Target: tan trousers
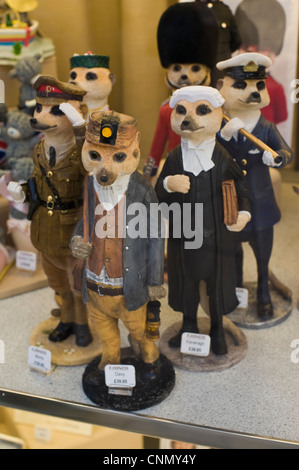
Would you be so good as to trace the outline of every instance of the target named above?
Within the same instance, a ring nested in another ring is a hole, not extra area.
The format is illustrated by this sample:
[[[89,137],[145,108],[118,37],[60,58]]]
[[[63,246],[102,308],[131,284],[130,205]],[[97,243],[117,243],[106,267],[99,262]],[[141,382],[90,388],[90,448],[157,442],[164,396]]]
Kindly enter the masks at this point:
[[[121,320],[133,338],[139,342],[142,358],[144,362],[149,363],[156,361],[159,357],[159,351],[155,343],[147,339],[145,334],[146,320],[146,304],[137,310],[129,312],[126,308],[124,296],[101,296],[88,289],[89,300],[88,305],[88,313],[96,331],[103,344],[103,351],[101,361],[99,365],[99,369],[103,369],[108,364],[120,364],[120,354],[121,344],[120,333],[117,321]]]
[[[83,302],[81,294],[76,293],[73,288],[73,271],[76,260],[72,257],[55,257],[42,254],[42,260],[43,268],[48,279],[49,285],[54,291],[60,294],[62,303],[61,308],[61,321],[65,323],[69,323],[73,322],[80,325],[87,324],[87,308]]]

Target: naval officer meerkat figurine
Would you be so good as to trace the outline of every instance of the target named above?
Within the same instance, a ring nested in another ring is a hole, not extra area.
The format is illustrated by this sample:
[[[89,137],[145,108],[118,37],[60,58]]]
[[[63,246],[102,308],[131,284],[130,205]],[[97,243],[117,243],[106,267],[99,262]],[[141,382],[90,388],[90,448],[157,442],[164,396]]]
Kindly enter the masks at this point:
[[[281,213],[276,201],[271,179],[269,167],[281,168],[291,163],[293,156],[293,151],[283,138],[274,123],[267,121],[261,113],[261,109],[269,104],[270,100],[266,86],[267,70],[271,64],[271,59],[259,53],[244,53],[226,61],[218,62],[217,67],[224,73],[224,78],[219,81],[218,87],[225,100],[224,110],[230,121],[223,126],[221,131],[218,135],[218,139],[236,161],[240,168],[244,173],[250,196],[252,219],[243,232],[237,235],[237,276],[238,288],[243,286],[242,269],[243,256],[242,247],[242,242],[249,242],[253,250],[257,263],[258,276],[257,297],[257,312],[259,319],[263,321],[270,320],[273,316],[273,308],[269,288],[269,264],[273,246],[274,226],[280,221]],[[269,147],[273,151],[260,149],[251,140],[238,133],[239,129],[244,129]]]

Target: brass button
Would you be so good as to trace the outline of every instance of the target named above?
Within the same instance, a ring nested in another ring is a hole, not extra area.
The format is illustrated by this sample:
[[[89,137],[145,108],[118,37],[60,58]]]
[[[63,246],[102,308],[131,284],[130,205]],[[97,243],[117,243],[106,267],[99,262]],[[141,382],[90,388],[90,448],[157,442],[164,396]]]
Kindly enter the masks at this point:
[[[68,179],[67,177],[66,182],[69,183],[70,181],[69,177]]]
[[[207,4],[208,8],[213,8],[213,3],[209,3]]]
[[[247,171],[245,170],[243,170],[244,177],[245,176],[247,175]]]
[[[221,25],[222,28],[225,29],[227,28],[227,25],[224,21]]]
[[[53,200],[53,198],[50,194],[47,199],[48,203],[49,202]]]
[[[47,215],[50,217],[54,216],[52,215],[54,214],[52,210],[49,210]]]
[[[243,166],[247,165],[247,163],[248,163],[246,159],[243,159],[241,162]]]
[[[50,170],[47,174],[48,177],[51,178],[53,177],[53,172],[51,171]]]

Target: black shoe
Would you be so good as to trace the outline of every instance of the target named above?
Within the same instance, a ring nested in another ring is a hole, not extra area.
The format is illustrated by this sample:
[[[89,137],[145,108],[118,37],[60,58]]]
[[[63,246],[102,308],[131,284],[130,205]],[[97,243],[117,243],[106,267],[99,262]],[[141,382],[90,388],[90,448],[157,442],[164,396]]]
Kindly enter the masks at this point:
[[[73,324],[71,323],[66,323],[60,322],[56,328],[49,334],[49,340],[53,342],[59,342],[63,341],[68,338],[72,333],[73,335]]]
[[[74,329],[76,333],[76,344],[81,347],[87,347],[93,340],[88,324],[81,325],[75,324]]]
[[[160,375],[161,365],[161,363],[160,356],[157,360],[152,363],[147,363],[143,362],[142,365],[142,376],[145,380],[149,380],[149,381],[158,379]]]
[[[258,316],[260,320],[265,321],[269,320],[273,318],[273,307],[271,301],[267,303],[259,302],[258,301],[257,312]]]
[[[89,385],[98,386],[103,385],[105,382],[105,378],[104,371],[99,369],[97,369],[90,372],[84,377],[84,379],[85,383]]]
[[[194,325],[195,326],[183,326],[179,332],[173,337],[169,340],[168,344],[170,348],[180,348],[181,344],[182,337],[183,333],[193,333],[198,334],[199,332],[198,328]]]

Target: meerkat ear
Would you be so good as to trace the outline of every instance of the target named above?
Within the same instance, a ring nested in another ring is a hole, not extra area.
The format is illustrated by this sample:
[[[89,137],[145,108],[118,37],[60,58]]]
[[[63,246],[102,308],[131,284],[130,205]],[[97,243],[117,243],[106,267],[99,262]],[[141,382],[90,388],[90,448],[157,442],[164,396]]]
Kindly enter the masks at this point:
[[[223,83],[224,83],[223,79],[218,79],[216,84],[216,88],[217,90],[221,90],[222,86],[223,88]]]
[[[114,73],[110,73],[109,76],[109,78],[113,86],[116,82],[116,75]]]

